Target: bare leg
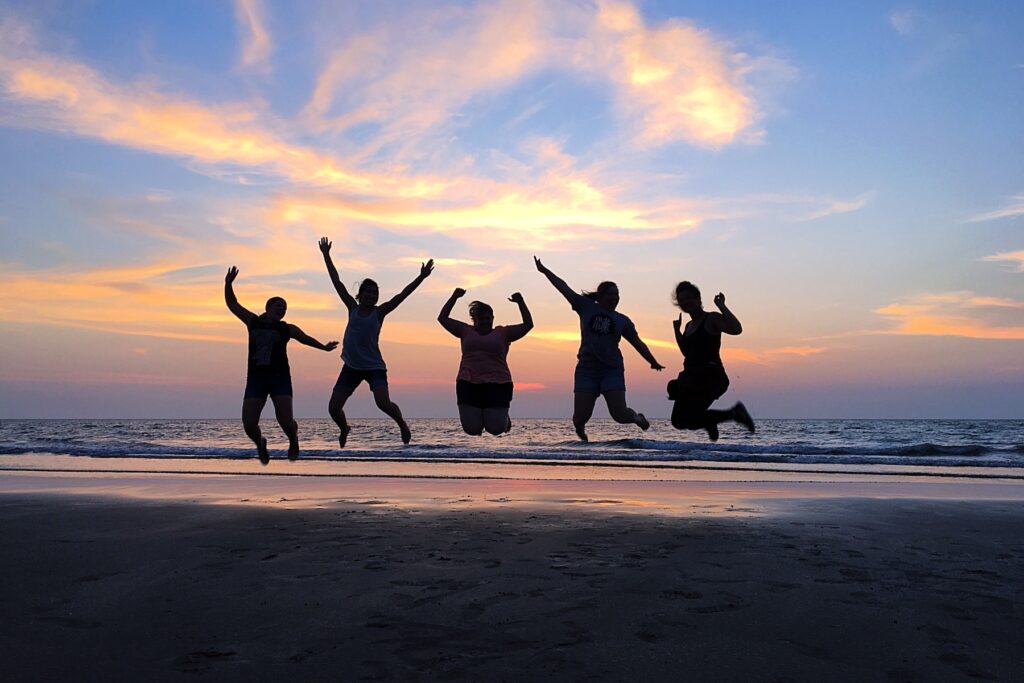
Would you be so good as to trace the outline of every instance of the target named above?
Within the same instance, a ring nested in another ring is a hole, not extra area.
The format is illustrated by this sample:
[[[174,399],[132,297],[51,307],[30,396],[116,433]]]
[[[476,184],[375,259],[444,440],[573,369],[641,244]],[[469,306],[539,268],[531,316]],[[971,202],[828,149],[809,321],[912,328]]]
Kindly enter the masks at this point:
[[[625,398],[625,391],[611,391],[604,394],[606,402],[610,415],[616,422],[626,424],[632,423],[639,426],[646,431],[649,427],[649,423],[642,413],[637,413],[627,406]]]
[[[292,396],[284,395],[270,397],[275,407],[275,413],[279,424],[289,440],[289,448],[287,454],[289,460],[297,460],[299,452],[298,427],[293,415],[293,400]]]
[[[589,441],[585,428],[587,423],[591,417],[599,394],[579,393],[574,393],[574,404],[573,423],[577,434],[581,440],[585,442]]]
[[[477,407],[465,405],[458,406],[462,428],[467,434],[477,436],[481,435],[484,427],[484,414],[483,410]]]
[[[262,435],[259,425],[260,416],[265,405],[266,398],[250,398],[243,400],[242,415],[243,427],[247,435],[256,445],[260,462],[265,465],[269,463],[269,456],[266,439]]]
[[[344,449],[350,429],[343,409],[346,402],[353,392],[347,389],[347,393],[340,391],[334,391],[331,396],[328,407],[328,411],[330,416],[338,426],[340,431],[339,438],[339,447]]]
[[[377,407],[383,412],[395,420],[399,427],[403,443],[408,444],[411,440],[411,432],[403,417],[399,406],[390,400],[388,386],[384,384],[375,388],[371,388]]]
[[[508,430],[509,422],[508,408],[488,408],[483,410],[483,425],[487,432],[496,436],[504,433]]]

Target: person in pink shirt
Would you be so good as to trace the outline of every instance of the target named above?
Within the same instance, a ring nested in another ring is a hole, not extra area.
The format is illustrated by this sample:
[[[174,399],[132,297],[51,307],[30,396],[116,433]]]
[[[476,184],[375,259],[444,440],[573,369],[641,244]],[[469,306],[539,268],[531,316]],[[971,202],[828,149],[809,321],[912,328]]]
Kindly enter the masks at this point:
[[[513,392],[513,382],[507,362],[507,353],[511,343],[524,337],[533,327],[532,317],[521,294],[516,291],[508,300],[518,305],[522,318],[522,324],[495,327],[492,307],[480,301],[471,302],[469,309],[472,325],[450,318],[451,313],[457,300],[466,294],[466,289],[456,288],[439,313],[438,322],[450,333],[461,340],[462,357],[456,383],[457,400],[462,427],[468,435],[481,435],[484,430],[493,435],[503,434],[511,429],[509,410]]]

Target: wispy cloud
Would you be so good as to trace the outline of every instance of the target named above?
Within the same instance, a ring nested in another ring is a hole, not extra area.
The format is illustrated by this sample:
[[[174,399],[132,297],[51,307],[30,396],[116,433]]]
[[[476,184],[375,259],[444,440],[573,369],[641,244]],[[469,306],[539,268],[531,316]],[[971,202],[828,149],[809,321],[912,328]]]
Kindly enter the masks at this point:
[[[890,26],[901,36],[908,36],[915,32],[919,19],[919,15],[915,10],[903,9],[901,10],[893,10],[887,16],[887,20]]]
[[[949,292],[919,295],[875,310],[876,313],[888,319],[892,326],[882,332],[899,335],[950,336],[978,339],[1005,340],[1024,340],[1024,302],[1010,299],[977,296],[971,292]]]
[[[1003,207],[995,210],[974,215],[966,219],[966,223],[982,222],[1020,216],[1024,215],[1024,193],[1011,196]]]
[[[795,222],[807,222],[827,217],[833,215],[853,212],[863,208],[875,197],[875,192],[871,191],[851,200],[838,200],[832,201],[808,214],[797,218]],[[812,198],[812,201],[821,201],[816,199]]]
[[[235,12],[242,38],[242,50],[240,62],[243,69],[264,73],[268,73],[271,68],[269,58],[273,51],[272,40],[264,18],[264,10],[261,0],[235,0]]]
[[[1014,265],[1017,272],[1024,272],[1024,250],[1019,251],[1003,252],[982,258],[981,261],[998,262],[1007,262]]]

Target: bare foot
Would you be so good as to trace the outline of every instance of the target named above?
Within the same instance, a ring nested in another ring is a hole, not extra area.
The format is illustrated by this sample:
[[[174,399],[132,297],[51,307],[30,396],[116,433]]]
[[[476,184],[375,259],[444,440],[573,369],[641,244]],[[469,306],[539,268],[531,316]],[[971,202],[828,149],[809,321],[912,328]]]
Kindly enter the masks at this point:
[[[579,438],[584,442],[589,442],[588,436],[585,430],[585,425],[578,425],[574,427]]]
[[[294,461],[298,459],[300,451],[299,447],[299,443],[297,439],[289,441],[289,447],[287,452],[287,456],[290,461]]]
[[[708,434],[710,440],[713,442],[717,441],[719,437],[719,431],[717,425],[711,424],[705,427]]]
[[[347,438],[351,429],[347,424],[341,430],[339,434],[339,447],[343,450],[345,447],[347,442]]]
[[[258,456],[259,460],[262,465],[268,465],[270,460],[267,445],[267,440],[261,437],[261,442],[257,446]]]
[[[403,444],[409,444],[411,440],[411,433],[407,424],[404,420],[399,423],[399,427]]]
[[[749,432],[753,433],[755,430],[755,426],[754,421],[742,402],[737,402],[732,411],[734,419],[747,428]]]
[[[649,422],[645,416],[641,413],[637,413],[637,420],[636,424],[644,431],[648,430],[650,426]]]

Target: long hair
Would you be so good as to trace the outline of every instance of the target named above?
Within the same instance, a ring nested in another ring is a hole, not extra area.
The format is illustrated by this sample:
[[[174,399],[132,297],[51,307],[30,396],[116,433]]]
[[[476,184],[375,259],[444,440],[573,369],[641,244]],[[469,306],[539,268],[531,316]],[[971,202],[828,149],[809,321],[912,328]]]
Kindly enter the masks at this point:
[[[701,293],[698,287],[689,281],[681,281],[676,286],[673,295],[673,303],[678,306],[680,297],[683,293],[688,292],[694,295],[699,299],[701,298]]]
[[[602,281],[594,291],[583,291],[582,295],[596,302],[610,287],[617,287],[616,283],[611,281]]]

